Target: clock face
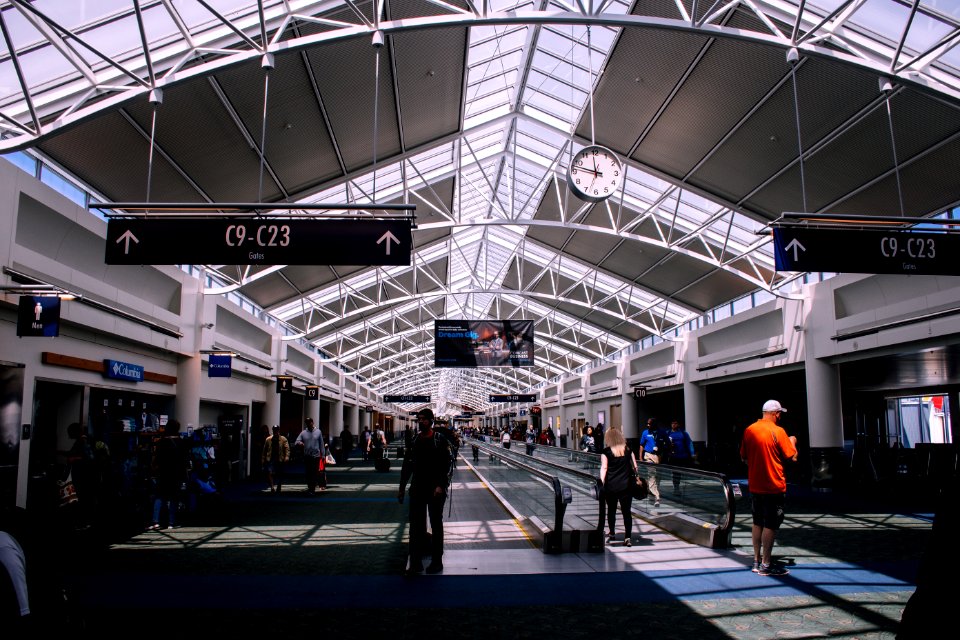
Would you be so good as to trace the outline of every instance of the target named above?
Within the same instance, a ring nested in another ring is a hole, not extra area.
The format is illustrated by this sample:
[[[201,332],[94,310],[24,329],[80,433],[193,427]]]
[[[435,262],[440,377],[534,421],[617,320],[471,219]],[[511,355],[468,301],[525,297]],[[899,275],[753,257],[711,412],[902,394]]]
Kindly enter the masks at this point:
[[[567,181],[569,187],[577,197],[586,201],[597,202],[604,200],[613,194],[619,186],[623,176],[623,168],[617,156],[611,150],[595,144],[582,149],[573,157],[567,172]]]

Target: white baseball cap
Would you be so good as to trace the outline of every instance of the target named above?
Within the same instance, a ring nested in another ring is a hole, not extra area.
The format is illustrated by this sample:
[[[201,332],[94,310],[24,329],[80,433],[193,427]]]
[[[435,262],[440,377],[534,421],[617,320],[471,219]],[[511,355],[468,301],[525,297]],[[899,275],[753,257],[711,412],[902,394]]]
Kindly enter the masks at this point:
[[[783,408],[779,402],[775,400],[769,400],[764,403],[762,410],[764,413],[771,412],[787,412],[787,409]]]

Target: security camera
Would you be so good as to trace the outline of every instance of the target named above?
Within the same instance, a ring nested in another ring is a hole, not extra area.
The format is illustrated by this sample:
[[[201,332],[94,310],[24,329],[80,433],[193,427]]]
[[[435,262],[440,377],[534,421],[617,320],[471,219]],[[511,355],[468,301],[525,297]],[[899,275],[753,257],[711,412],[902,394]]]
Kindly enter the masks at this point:
[[[377,48],[382,47],[384,43],[384,39],[382,31],[377,30],[373,33],[372,40],[372,45]]]
[[[789,64],[794,65],[799,61],[799,53],[797,49],[792,47],[787,50],[786,60]]]

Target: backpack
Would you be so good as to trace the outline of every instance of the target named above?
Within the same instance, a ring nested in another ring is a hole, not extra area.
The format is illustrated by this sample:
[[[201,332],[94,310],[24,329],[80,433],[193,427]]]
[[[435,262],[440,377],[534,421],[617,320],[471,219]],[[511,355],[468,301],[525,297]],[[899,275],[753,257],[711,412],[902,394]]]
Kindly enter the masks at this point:
[[[661,429],[656,431],[655,436],[655,440],[660,463],[664,463],[668,460],[672,453],[672,442],[667,431]]]

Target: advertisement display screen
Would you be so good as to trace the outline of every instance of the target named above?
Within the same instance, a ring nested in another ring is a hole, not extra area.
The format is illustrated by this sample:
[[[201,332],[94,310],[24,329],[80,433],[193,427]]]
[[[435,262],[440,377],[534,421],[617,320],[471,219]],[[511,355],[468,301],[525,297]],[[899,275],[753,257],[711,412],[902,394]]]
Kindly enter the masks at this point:
[[[480,367],[526,367],[534,365],[534,323],[530,320],[435,320],[434,332],[435,344],[435,367],[475,368]]]

